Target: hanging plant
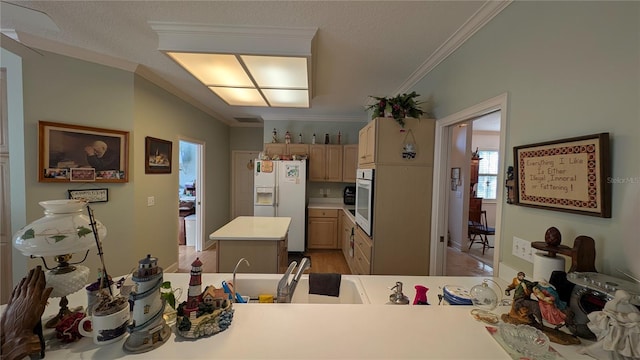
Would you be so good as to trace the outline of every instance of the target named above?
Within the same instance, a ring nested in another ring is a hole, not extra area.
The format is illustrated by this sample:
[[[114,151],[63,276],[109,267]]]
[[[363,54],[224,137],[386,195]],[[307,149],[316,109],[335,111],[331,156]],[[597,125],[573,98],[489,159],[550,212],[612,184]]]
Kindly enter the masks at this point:
[[[420,107],[421,103],[416,101],[416,98],[420,96],[414,91],[408,94],[404,93],[391,98],[370,96],[378,102],[366,108],[369,110],[373,110],[372,118],[381,117],[392,117],[404,128],[405,123],[404,118],[409,117],[418,118],[425,113]]]

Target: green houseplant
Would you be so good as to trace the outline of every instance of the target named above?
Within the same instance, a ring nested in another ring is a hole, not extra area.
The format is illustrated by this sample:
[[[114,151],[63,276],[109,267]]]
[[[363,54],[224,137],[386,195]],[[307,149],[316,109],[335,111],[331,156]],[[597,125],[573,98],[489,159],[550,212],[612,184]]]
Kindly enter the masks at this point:
[[[369,106],[366,110],[373,110],[372,118],[381,117],[393,117],[403,128],[405,124],[404,118],[409,117],[418,118],[425,113],[420,107],[421,102],[417,102],[416,98],[420,96],[414,91],[408,94],[404,93],[391,98],[370,96],[377,101],[375,104]]]

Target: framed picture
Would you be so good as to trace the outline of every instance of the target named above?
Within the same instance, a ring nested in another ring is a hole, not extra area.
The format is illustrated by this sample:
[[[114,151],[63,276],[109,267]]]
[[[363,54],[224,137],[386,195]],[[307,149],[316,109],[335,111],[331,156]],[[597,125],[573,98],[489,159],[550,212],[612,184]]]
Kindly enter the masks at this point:
[[[82,199],[88,201],[89,203],[100,202],[108,202],[108,188],[101,188],[99,189],[92,189],[72,190],[68,190],[69,199]]]
[[[171,173],[172,145],[171,141],[164,140],[151,137],[145,137],[145,173],[152,174],[166,174]]]
[[[75,182],[95,182],[96,178],[96,172],[94,168],[71,168],[69,173],[70,175],[70,181]]]
[[[90,181],[101,182],[128,182],[128,160],[129,132],[51,122],[39,121],[39,182],[48,182]],[[93,179],[80,180],[92,174]],[[72,178],[72,169],[84,169],[81,171],[74,171]]]
[[[603,133],[597,134],[514,147],[514,155],[516,170],[514,175],[515,185],[516,203],[520,205],[601,217],[611,218],[611,195],[610,172],[609,133]]]

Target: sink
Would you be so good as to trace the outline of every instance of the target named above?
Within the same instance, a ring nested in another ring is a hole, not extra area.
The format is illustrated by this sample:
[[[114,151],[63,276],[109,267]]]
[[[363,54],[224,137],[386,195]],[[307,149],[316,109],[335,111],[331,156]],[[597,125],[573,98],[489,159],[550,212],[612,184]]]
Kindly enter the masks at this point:
[[[291,302],[292,303],[327,304],[370,304],[359,279],[342,276],[340,288],[340,296],[336,297],[312,294],[309,294],[309,282],[308,275],[303,275],[300,279]],[[236,279],[238,293],[242,296],[249,296],[251,300],[250,303],[257,303],[259,295],[273,295],[274,299],[276,298],[276,291],[279,277],[256,277],[256,274],[241,274]]]

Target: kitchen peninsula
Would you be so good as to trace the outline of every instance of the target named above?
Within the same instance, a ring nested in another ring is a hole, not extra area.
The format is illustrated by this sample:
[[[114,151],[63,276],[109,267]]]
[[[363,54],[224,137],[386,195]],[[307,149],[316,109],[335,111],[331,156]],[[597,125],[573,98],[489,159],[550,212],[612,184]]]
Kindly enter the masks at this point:
[[[243,268],[241,272],[262,273],[284,273],[288,265],[288,252],[287,248],[289,227],[291,222],[291,217],[266,217],[240,216],[230,222],[214,232],[208,237],[217,242],[216,261],[216,269],[218,273],[232,273],[239,259],[244,258],[248,260],[251,268]]]
[[[366,301],[362,304],[262,304],[258,303],[234,304],[234,315],[230,328],[216,335],[192,341],[183,339],[173,334],[166,343],[157,349],[141,354],[126,354],[122,347],[123,340],[106,346],[96,346],[88,337],[71,344],[58,345],[55,340],[49,340],[53,345],[47,346],[46,359],[119,358],[146,359],[411,359],[512,359],[485,328],[486,324],[475,320],[470,314],[472,306],[438,305],[437,295],[447,283],[469,288],[480,283],[483,278],[475,277],[383,276],[343,275],[343,281],[353,281],[361,285]],[[429,287],[428,298],[431,305],[388,305],[390,290],[397,280],[403,282],[405,295],[413,299],[415,284]],[[578,353],[579,345],[567,346],[551,344],[561,354],[555,359],[593,359]],[[186,289],[189,282],[189,273],[164,273],[164,281],[171,281],[172,286]],[[211,284],[219,287],[222,281],[231,279],[231,274],[206,273],[201,275],[203,285]],[[69,296],[70,306],[86,305],[86,293],[82,291]],[[264,277],[277,279],[282,275],[272,274],[238,274],[238,280]],[[50,304],[45,311],[45,318],[58,310]],[[493,312],[502,313],[509,311],[509,306],[499,306]],[[507,283],[500,278],[492,278],[504,288]],[[303,275],[302,282],[309,276]],[[184,290],[181,299],[186,297]]]

